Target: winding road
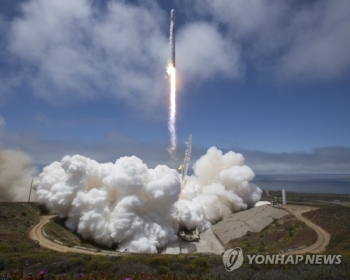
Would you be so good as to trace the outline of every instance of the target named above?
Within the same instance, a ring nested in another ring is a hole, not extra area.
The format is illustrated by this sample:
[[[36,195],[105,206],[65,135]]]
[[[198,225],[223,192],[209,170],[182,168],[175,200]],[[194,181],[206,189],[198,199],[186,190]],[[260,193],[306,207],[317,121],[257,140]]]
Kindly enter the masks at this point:
[[[29,237],[33,240],[38,242],[41,246],[49,249],[61,252],[83,253],[84,254],[101,255],[118,256],[126,254],[124,253],[109,251],[93,251],[86,249],[74,247],[68,247],[64,245],[58,243],[45,237],[43,233],[43,226],[56,216],[54,215],[49,215],[47,216],[41,216],[40,222],[31,229],[29,233]],[[294,205],[286,205],[283,207],[297,218],[313,229],[317,234],[317,238],[316,242],[309,246],[302,249],[290,252],[286,252],[283,254],[295,254],[316,253],[320,253],[324,251],[329,243],[330,239],[330,234],[317,225],[302,216],[302,213],[315,209],[315,207]]]
[[[29,237],[33,240],[38,242],[42,247],[60,252],[82,253],[85,254],[99,255],[118,256],[126,254],[124,253],[109,251],[91,251],[87,249],[82,249],[75,247],[67,247],[45,237],[43,233],[43,229],[44,225],[50,221],[50,220],[56,216],[57,215],[49,215],[47,216],[41,216],[40,222],[31,229],[29,233]]]
[[[304,254],[309,252],[310,253],[320,253],[326,250],[326,246],[329,244],[330,238],[330,234],[320,227],[309,220],[303,217],[302,214],[311,210],[317,209],[318,208],[314,207],[299,205],[284,205],[283,207],[296,217],[298,219],[305,223],[308,226],[314,230],[317,234],[317,238],[316,242],[309,246],[302,249],[286,253],[289,254]]]

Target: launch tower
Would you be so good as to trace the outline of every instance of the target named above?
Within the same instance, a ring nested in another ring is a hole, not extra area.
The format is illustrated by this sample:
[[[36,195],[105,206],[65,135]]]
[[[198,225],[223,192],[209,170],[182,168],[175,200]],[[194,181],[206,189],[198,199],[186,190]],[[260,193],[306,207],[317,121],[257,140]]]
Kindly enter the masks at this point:
[[[183,164],[180,165],[179,170],[181,172],[182,180],[184,181],[187,175],[189,165],[191,156],[192,140],[192,136],[190,133],[189,138],[187,144],[187,148],[185,154]]]

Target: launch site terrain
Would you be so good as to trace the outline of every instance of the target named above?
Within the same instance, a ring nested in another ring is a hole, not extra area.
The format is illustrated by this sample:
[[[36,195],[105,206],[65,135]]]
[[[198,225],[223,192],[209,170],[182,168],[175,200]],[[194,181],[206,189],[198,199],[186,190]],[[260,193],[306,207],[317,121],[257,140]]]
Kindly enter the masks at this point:
[[[144,279],[139,275],[149,275],[150,279],[156,279],[160,275],[173,275],[170,277],[181,277],[185,279],[203,279],[204,275],[210,279],[230,279],[222,264],[221,255],[197,253],[171,255],[165,254],[134,254],[130,253],[106,254],[106,249],[84,240],[64,227],[63,219],[54,218],[44,226],[48,238],[56,239],[60,242],[66,242],[66,249],[74,249],[74,246],[81,246],[92,249],[101,255],[93,255],[85,249],[85,254],[72,252],[68,253],[58,252],[41,247],[39,243],[29,238],[29,232],[43,218],[41,211],[36,203],[0,203],[0,275],[11,271],[23,276],[43,270],[56,275],[63,273],[74,275],[81,272],[92,277],[96,277],[102,273],[113,275],[114,279],[135,276],[131,279]],[[350,208],[330,203],[324,204],[302,215],[328,232],[331,237],[324,254],[341,254],[343,258],[342,264],[337,266],[328,266],[324,265],[307,267],[300,265],[287,268],[276,265],[272,268],[245,266],[235,274],[242,279],[251,279],[252,275],[263,279],[273,275],[285,280],[285,268],[289,276],[294,275],[300,279],[308,279],[309,272],[316,276],[326,272],[335,277],[330,279],[345,279],[350,270],[350,247]],[[235,246],[241,247],[244,252],[255,253],[261,253],[283,251],[287,252],[291,248],[298,248],[312,244],[316,238],[314,231],[293,215],[288,214],[274,220],[258,232],[248,231],[240,237],[228,241],[224,246],[228,248]],[[326,193],[323,199],[327,200],[328,195]],[[164,278],[168,279],[179,279],[177,278]]]

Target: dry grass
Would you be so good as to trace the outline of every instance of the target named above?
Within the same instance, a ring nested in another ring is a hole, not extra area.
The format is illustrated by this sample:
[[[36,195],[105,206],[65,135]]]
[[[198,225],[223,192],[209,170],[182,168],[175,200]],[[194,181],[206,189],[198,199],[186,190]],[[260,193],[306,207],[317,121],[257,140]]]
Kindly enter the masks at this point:
[[[172,280],[177,279],[230,279],[234,277],[238,279],[323,279],[348,279],[350,274],[350,262],[345,257],[342,265],[336,266],[323,265],[313,266],[298,265],[292,266],[260,266],[244,264],[243,267],[233,273],[226,272],[223,265],[221,256],[209,255],[157,255],[135,254],[116,257],[100,256],[66,253],[59,253],[42,248],[27,237],[27,233],[31,226],[39,221],[39,211],[33,203],[30,207],[24,204],[10,203],[1,203],[0,210],[0,278],[8,276],[12,279],[80,279],[79,274],[84,273],[83,279],[122,279],[129,278],[133,280],[162,279]],[[293,235],[295,242],[299,243],[298,233],[301,227],[287,218],[283,221],[277,221],[258,238],[268,245],[283,230],[285,235]],[[43,269],[45,274],[42,278],[39,274]],[[33,277],[27,278],[31,272]]]
[[[259,232],[249,232],[240,238],[234,239],[225,244],[225,248],[241,247],[245,253],[270,252],[275,252],[284,251],[310,245],[316,241],[317,237],[316,233],[302,222],[297,219],[292,215],[287,215],[278,220],[276,220]]]
[[[327,248],[329,252],[342,252],[350,256],[350,207],[338,206],[334,206],[326,207],[304,213],[303,216],[315,223],[331,234],[331,239],[330,243]]]

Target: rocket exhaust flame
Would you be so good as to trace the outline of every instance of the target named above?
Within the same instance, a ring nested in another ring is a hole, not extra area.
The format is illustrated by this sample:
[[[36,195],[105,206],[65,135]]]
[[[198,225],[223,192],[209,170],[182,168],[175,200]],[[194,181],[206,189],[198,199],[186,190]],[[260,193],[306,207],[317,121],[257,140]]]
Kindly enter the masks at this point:
[[[168,150],[171,156],[175,159],[176,146],[177,142],[176,131],[176,80],[175,57],[175,11],[173,8],[170,13],[170,25],[169,48],[169,54],[167,70],[168,75],[170,78],[170,106],[169,111],[168,128],[170,133],[171,141],[171,146]]]
[[[177,141],[176,132],[176,69],[172,65],[168,65],[167,72],[170,78],[170,106],[169,111],[168,128],[170,133],[171,141],[171,146],[168,150],[171,156],[175,158],[176,145]]]

